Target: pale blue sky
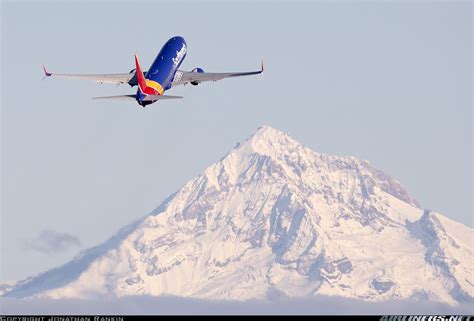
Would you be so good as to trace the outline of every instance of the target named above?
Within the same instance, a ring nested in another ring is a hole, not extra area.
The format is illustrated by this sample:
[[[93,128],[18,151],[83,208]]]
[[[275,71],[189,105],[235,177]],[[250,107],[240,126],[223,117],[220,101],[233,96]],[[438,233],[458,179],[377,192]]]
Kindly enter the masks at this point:
[[[397,178],[422,205],[473,227],[472,195],[472,4],[468,2],[340,2],[294,3],[246,2],[222,4],[213,2],[78,2],[66,5],[60,2],[4,2],[2,7],[2,190],[0,280],[19,279],[63,263],[77,253],[77,247],[55,255],[35,252],[28,246],[44,229],[79,236],[83,247],[93,246],[109,237],[120,227],[149,212],[167,196],[229,151],[235,144],[251,135],[259,125],[266,124],[286,132],[315,151],[338,155],[353,155],[366,160]],[[188,43],[188,55],[181,68],[203,67],[206,71],[258,70],[261,57],[266,59],[266,75],[173,89],[170,94],[186,96],[184,100],[156,103],[144,109],[133,103],[94,101],[89,97],[134,93],[136,88],[54,79],[42,80],[42,63],[54,72],[127,72],[133,68],[133,54],[138,51],[144,68],[150,64],[165,41],[173,35],[183,35]]]

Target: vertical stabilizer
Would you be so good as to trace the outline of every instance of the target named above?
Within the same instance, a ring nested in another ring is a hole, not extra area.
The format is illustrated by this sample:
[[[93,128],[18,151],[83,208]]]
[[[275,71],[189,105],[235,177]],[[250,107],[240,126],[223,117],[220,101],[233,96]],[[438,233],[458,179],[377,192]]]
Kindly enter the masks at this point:
[[[135,59],[136,71],[138,87],[142,93],[145,93],[146,89],[147,86],[145,77],[141,68],[138,57],[135,53]]]

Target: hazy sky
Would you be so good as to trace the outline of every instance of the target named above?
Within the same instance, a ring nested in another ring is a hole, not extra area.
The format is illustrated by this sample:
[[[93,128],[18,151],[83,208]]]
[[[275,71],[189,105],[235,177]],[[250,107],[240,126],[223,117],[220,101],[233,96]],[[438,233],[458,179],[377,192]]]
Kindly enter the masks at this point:
[[[108,238],[119,228],[149,212],[166,197],[229,151],[237,142],[246,139],[263,123],[284,131],[315,151],[338,155],[352,155],[366,160],[397,178],[422,205],[473,227],[472,195],[472,6],[471,2],[343,2],[292,3],[259,2],[222,3],[210,2],[78,2],[71,4],[56,2],[8,2],[2,1],[2,98],[1,281],[22,278],[62,263],[77,253],[79,247],[90,247]],[[135,88],[56,79],[42,80],[42,63],[54,72],[102,73],[127,72],[134,68],[133,54],[138,51],[144,68],[150,64],[165,41],[175,35],[185,36],[189,50],[182,69],[201,67],[207,71],[241,71],[258,69],[261,57],[265,57],[265,76],[225,80],[221,82],[175,88],[169,94],[186,96],[183,100],[159,102],[143,109],[134,103],[95,101],[90,97],[135,93]],[[58,242],[69,246],[49,249],[48,244]]]

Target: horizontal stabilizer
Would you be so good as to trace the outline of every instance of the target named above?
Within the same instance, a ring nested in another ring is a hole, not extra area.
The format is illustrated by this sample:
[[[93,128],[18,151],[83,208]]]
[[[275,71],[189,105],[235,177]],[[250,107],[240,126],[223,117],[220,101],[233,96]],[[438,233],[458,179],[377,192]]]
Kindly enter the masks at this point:
[[[141,100],[144,101],[155,101],[160,100],[175,99],[179,99],[183,98],[182,96],[178,96],[164,95],[147,95],[146,97]]]
[[[120,95],[116,96],[110,96],[94,97],[91,99],[108,99],[125,100],[136,100],[136,95]]]

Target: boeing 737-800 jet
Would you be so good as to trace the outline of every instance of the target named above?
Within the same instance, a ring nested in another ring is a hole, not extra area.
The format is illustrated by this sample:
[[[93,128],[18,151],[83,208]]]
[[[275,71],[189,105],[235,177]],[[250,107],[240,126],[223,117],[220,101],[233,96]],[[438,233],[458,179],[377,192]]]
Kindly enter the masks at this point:
[[[78,79],[89,80],[101,83],[112,83],[119,84],[128,83],[131,87],[138,85],[137,94],[116,96],[98,97],[94,99],[125,99],[136,100],[138,104],[144,107],[159,100],[184,98],[180,96],[163,95],[165,91],[175,86],[190,83],[193,85],[197,85],[202,82],[220,80],[226,78],[253,75],[262,73],[264,68],[262,63],[260,71],[240,72],[214,73],[207,73],[201,68],[196,68],[189,72],[178,70],[186,55],[187,51],[187,45],[183,37],[177,36],[167,41],[150,67],[148,71],[143,72],[136,54],[135,56],[135,64],[136,68],[127,73],[117,74],[64,74],[48,72],[43,65],[44,72],[46,77],[58,77],[70,79]]]

